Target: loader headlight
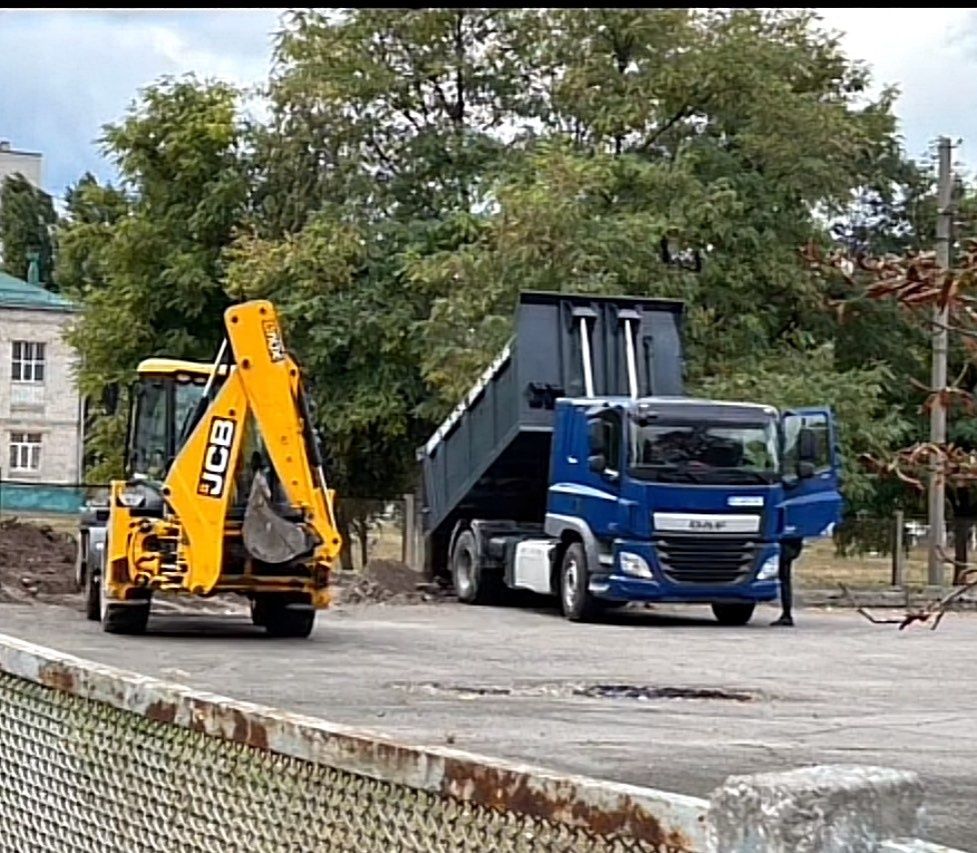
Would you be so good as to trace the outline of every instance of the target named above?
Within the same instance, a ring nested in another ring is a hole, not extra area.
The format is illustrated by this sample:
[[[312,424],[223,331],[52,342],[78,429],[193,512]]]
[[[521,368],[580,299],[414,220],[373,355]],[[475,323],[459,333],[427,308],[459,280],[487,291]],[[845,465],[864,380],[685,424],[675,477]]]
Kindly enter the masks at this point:
[[[135,508],[141,506],[145,501],[145,495],[142,491],[135,489],[127,488],[120,491],[118,495],[119,503],[123,506],[129,508]]]
[[[771,580],[777,578],[779,573],[779,555],[774,555],[767,558],[763,563],[757,573],[756,578],[757,581]]]
[[[621,569],[625,574],[646,579],[653,579],[653,574],[646,560],[638,554],[624,551],[619,554],[619,564]]]

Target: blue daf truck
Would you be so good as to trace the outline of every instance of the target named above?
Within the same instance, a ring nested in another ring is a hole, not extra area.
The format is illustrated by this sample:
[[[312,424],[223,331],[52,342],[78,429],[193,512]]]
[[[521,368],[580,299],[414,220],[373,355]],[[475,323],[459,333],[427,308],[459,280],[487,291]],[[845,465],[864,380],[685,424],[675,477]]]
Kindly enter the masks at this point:
[[[769,405],[693,399],[683,396],[682,302],[527,292],[520,294],[513,339],[418,454],[423,474],[422,515],[428,573],[452,583],[459,600],[468,603],[492,603],[507,588],[558,596],[565,617],[583,621],[628,602],[708,603],[722,624],[746,624],[758,603],[777,598],[779,562],[797,557],[806,539],[830,535],[842,509],[834,422],[829,408],[779,411]]]

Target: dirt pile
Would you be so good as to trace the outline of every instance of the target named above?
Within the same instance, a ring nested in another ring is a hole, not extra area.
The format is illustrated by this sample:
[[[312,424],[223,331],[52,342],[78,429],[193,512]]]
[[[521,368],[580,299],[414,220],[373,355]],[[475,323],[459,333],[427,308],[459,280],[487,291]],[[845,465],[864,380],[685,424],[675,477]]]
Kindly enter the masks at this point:
[[[342,604],[380,603],[401,604],[415,604],[441,600],[451,596],[437,585],[423,582],[421,575],[399,561],[387,560],[372,560],[364,572],[358,573],[339,572],[334,577],[338,602]]]
[[[14,518],[0,520],[0,601],[28,601],[33,599],[48,601],[75,594],[74,570],[77,548],[76,540],[70,533],[58,531],[48,525],[22,522]]]

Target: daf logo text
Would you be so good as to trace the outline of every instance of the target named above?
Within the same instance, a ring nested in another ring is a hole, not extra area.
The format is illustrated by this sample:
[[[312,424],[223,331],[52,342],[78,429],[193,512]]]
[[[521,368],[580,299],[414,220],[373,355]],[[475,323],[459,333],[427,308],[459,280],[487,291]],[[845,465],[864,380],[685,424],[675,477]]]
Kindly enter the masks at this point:
[[[726,528],[726,523],[722,521],[704,520],[696,519],[689,519],[689,530],[716,531]]]

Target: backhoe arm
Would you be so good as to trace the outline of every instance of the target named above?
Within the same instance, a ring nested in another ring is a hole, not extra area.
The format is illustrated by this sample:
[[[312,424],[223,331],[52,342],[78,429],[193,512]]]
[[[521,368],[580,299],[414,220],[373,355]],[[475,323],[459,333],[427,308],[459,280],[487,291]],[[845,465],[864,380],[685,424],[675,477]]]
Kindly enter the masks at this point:
[[[290,505],[301,512],[303,534],[312,534],[314,570],[330,570],[342,546],[334,518],[332,492],[326,488],[306,408],[299,368],[286,352],[276,311],[269,301],[253,301],[230,307],[225,313],[227,340],[234,359],[225,381],[209,404],[170,469],[164,492],[183,529],[183,548],[187,570],[186,588],[198,593],[210,592],[220,577],[223,555],[223,540],[233,493],[234,476],[242,462],[244,425],[248,416],[252,416],[272,465]]]

